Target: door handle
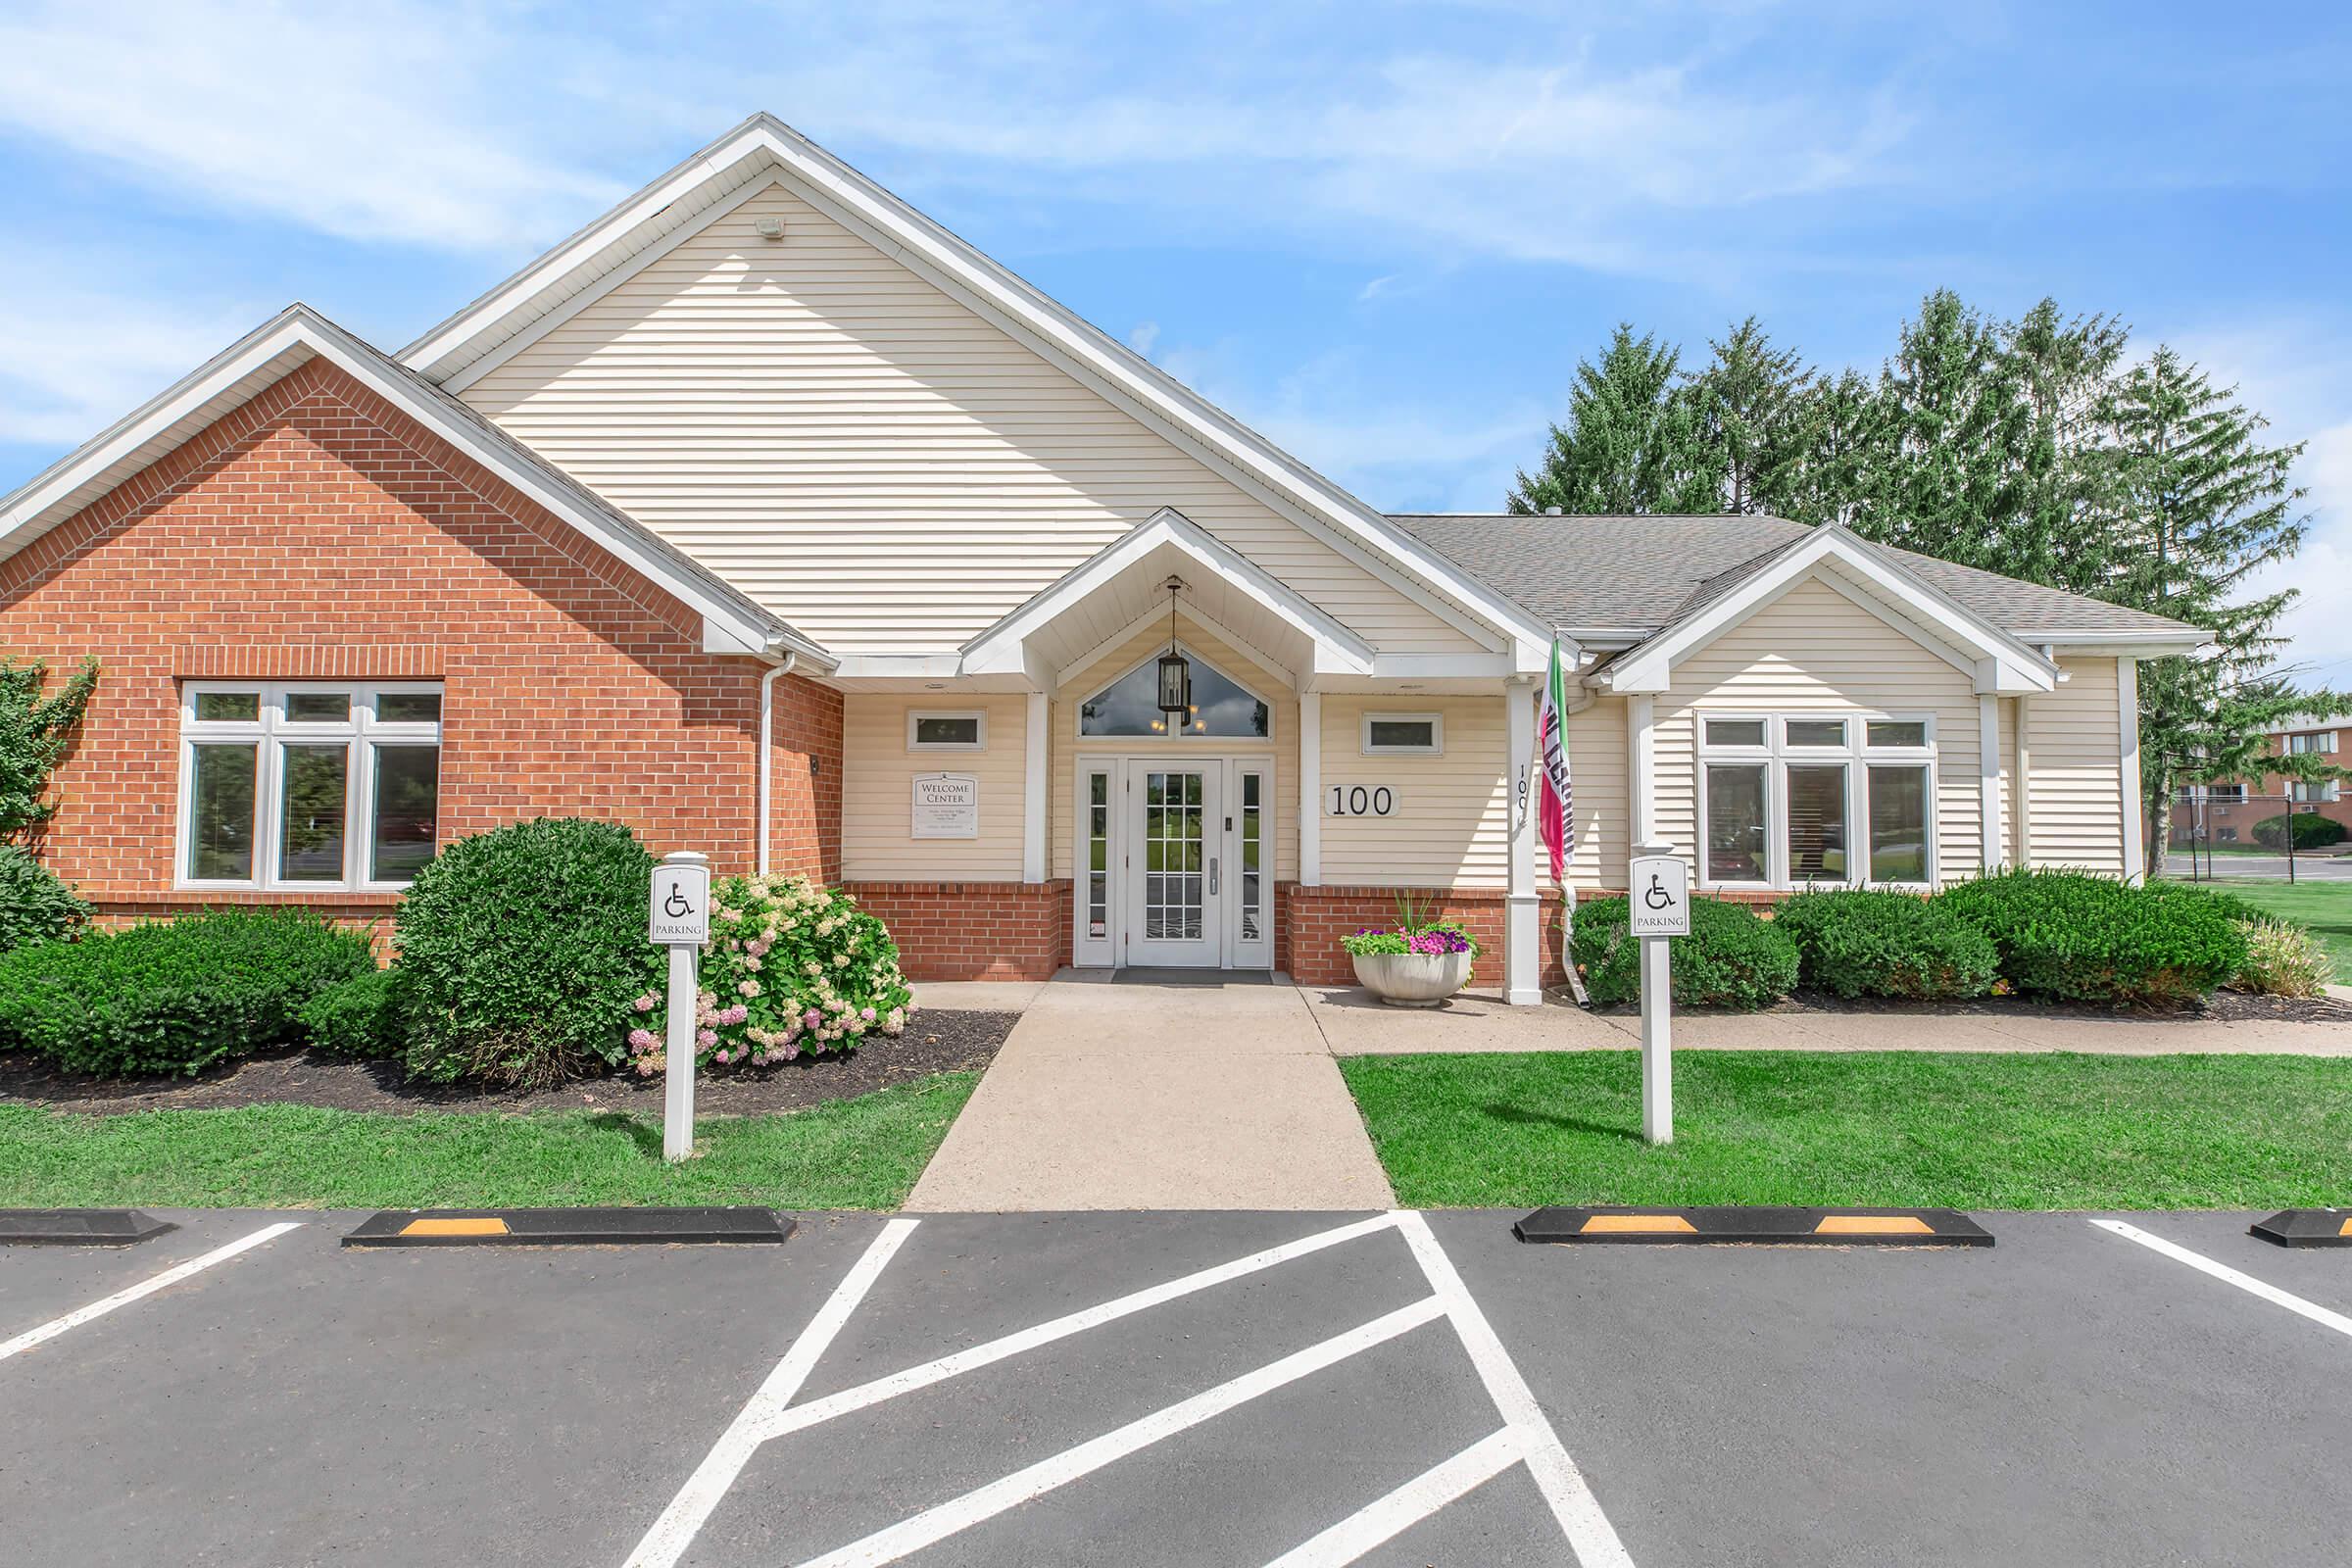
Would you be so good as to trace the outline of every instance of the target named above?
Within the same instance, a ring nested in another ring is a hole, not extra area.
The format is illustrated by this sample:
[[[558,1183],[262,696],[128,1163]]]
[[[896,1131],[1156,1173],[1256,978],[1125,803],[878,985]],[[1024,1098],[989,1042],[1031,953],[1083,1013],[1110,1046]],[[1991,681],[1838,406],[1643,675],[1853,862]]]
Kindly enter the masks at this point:
[[[1211,897],[1217,896],[1219,889],[1219,865],[1218,858],[1212,856],[1209,860],[1208,893]]]

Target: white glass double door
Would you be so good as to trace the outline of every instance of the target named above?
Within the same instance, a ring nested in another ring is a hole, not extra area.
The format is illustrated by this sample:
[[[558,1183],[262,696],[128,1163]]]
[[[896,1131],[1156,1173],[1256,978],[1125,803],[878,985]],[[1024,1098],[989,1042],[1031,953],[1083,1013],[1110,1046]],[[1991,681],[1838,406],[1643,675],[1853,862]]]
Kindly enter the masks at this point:
[[[1272,828],[1270,770],[1261,759],[1084,759],[1080,765],[1081,829],[1077,961],[1150,967],[1271,967]]]

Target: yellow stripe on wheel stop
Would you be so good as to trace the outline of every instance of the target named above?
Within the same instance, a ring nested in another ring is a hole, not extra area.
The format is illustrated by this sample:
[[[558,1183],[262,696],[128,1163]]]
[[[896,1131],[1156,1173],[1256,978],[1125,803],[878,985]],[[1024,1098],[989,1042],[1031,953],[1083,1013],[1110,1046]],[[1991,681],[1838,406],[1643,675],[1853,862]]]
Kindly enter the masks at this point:
[[[1611,1214],[1589,1215],[1581,1229],[1588,1234],[1692,1234],[1695,1229],[1689,1220],[1678,1214]]]
[[[405,1237],[466,1237],[501,1236],[510,1234],[510,1228],[505,1219],[494,1217],[431,1217],[416,1219],[404,1226],[399,1234]]]
[[[1917,1215],[1895,1215],[1887,1216],[1843,1214],[1823,1216],[1815,1228],[1815,1235],[1934,1235],[1934,1228]]]

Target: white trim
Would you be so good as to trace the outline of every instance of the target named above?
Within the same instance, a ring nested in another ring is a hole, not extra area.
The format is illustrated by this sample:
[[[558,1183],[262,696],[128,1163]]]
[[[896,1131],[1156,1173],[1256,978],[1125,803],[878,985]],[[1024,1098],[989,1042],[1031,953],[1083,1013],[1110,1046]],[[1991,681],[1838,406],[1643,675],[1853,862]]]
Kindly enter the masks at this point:
[[[1856,709],[1817,710],[1701,709],[1692,710],[1693,809],[1697,837],[1694,868],[1701,891],[1792,891],[1805,886],[1855,886],[1916,891],[1940,887],[1940,843],[1937,828],[1940,753],[1935,712]],[[1798,883],[1791,869],[1787,809],[1788,791],[1788,769],[1791,766],[1838,766],[1845,769],[1843,832],[1847,873],[1841,878],[1809,877]],[[1919,766],[1926,774],[1922,851],[1925,880],[1881,882],[1870,879],[1870,768]],[[1757,767],[1764,773],[1765,876],[1754,879],[1720,879],[1709,872],[1711,828],[1707,775],[1711,767]],[[1788,738],[1790,723],[1840,721],[1845,741],[1839,746],[1801,745]],[[1759,744],[1711,744],[1706,737],[1709,723],[1761,722],[1764,739]],[[1868,736],[1872,723],[1921,724],[1925,741],[1919,746],[1873,745]]]
[[[1360,755],[1367,757],[1396,756],[1444,756],[1444,713],[1433,710],[1406,711],[1367,709],[1361,714],[1359,726]],[[1372,734],[1374,723],[1428,723],[1431,738],[1428,744],[1376,744]],[[1523,678],[1515,677],[1510,685],[1514,690],[1524,686]]]
[[[1670,691],[1674,665],[1833,564],[1885,596],[1889,603],[1875,607],[1882,617],[1926,646],[1942,654],[1944,639],[1977,655],[1975,675],[1979,691],[2048,691],[2058,677],[2052,662],[1912,575],[1838,524],[1826,524],[1727,594],[1623,655],[1595,678],[1611,690],[1626,693]],[[1831,587],[1846,593],[1846,585],[1825,576]]]
[[[1094,592],[1109,587],[1123,574],[1142,565],[1162,546],[1175,550],[1286,622],[1313,645],[1312,671],[1365,676],[1373,670],[1373,651],[1366,641],[1285,583],[1212,536],[1172,508],[1164,507],[962,645],[960,673],[980,674],[1024,667],[1024,641]]]
[[[1123,779],[1123,760],[1111,755],[1080,754],[1075,759],[1072,822],[1073,887],[1072,964],[1077,967],[1109,967],[1116,963],[1121,923],[1122,858],[1118,848],[1120,828],[1119,795]],[[1106,779],[1105,793],[1103,934],[1099,938],[1089,935],[1092,824],[1090,779],[1099,774]]]
[[[1629,760],[1629,843],[1637,847],[1654,840],[1655,805],[1655,768],[1653,700],[1648,693],[1632,695],[1627,701]],[[1704,844],[1703,835],[1698,849],[1703,861]]]
[[[1981,799],[1981,870],[1987,872],[1999,869],[2005,860],[2001,839],[1999,729],[1998,696],[1986,692],[1979,698],[1979,783]]]
[[[1305,690],[1298,693],[1298,795],[1297,821],[1298,886],[1316,887],[1321,885],[1320,845],[1321,801],[1320,796],[1322,728],[1321,694]]]
[[[1032,693],[1026,698],[1024,717],[1023,881],[1030,883],[1044,883],[1047,873],[1050,794],[1049,761],[1051,731],[1051,698],[1045,693]]]
[[[373,681],[204,679],[179,682],[176,732],[178,776],[174,792],[173,889],[183,891],[270,891],[338,893],[406,890],[414,879],[380,879],[369,876],[376,800],[377,749],[384,746],[429,747],[443,752],[443,720],[381,720],[374,715],[378,699],[388,695],[431,695],[447,702],[443,681]],[[334,879],[288,878],[282,875],[284,750],[287,746],[342,748],[344,755],[343,867]],[[243,878],[197,878],[190,869],[196,781],[195,753],[199,746],[252,747],[255,766],[251,875]],[[347,716],[341,720],[296,720],[284,715],[289,695],[348,695]],[[196,702],[204,695],[255,694],[258,711],[252,721],[197,718]],[[436,799],[446,781],[437,779]]]
[[[2121,797],[2124,878],[2129,883],[2141,882],[2145,875],[2145,853],[2141,803],[2142,787],[2139,743],[2139,712],[2135,658],[2122,658],[2118,660],[2117,681],[2120,732],[2122,739],[2118,777]]]
[[[2012,813],[2015,844],[2015,863],[2021,868],[2030,868],[2033,862],[2031,816],[2031,785],[2032,773],[2030,748],[2031,696],[2021,694],[2015,698],[2015,764],[2012,785]]]
[[[906,750],[909,753],[953,752],[969,753],[984,752],[987,747],[987,714],[983,709],[908,709],[906,717]],[[919,722],[926,719],[972,720],[975,726],[975,738],[969,742],[924,742],[917,739]]]
[[[1537,705],[1540,686],[1531,676],[1510,681],[1502,697],[1506,711],[1506,790],[1509,800],[1504,954],[1505,1001],[1510,1005],[1540,1005],[1544,1000],[1541,982],[1543,961],[1536,808],[1536,775],[1539,768]]]
[[[747,121],[405,349],[398,358],[428,376],[453,377],[481,353],[514,335],[505,323],[570,275],[593,270],[599,253],[749,158],[768,159],[804,199],[1033,350],[1486,648],[1502,650],[1510,639],[1549,647],[1550,630],[1528,612],[1300,463],[781,122],[762,113]],[[681,219],[684,226],[701,227],[708,205]],[[1449,606],[1424,580],[1456,603]]]
[[[1272,755],[1244,754],[1227,757],[1223,808],[1232,826],[1224,835],[1228,890],[1225,894],[1225,967],[1236,969],[1271,969],[1278,858],[1277,765]],[[1254,774],[1259,780],[1258,937],[1249,940],[1243,932],[1245,875],[1242,849],[1246,808],[1243,794],[1245,777]]]

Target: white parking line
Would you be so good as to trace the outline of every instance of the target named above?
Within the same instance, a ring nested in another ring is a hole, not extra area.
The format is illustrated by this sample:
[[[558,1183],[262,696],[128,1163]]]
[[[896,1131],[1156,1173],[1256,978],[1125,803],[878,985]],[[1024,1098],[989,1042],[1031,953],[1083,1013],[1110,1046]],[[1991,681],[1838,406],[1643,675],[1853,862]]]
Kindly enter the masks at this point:
[[[1522,1441],[1528,1467],[1584,1568],[1632,1568],[1632,1559],[1500,1341],[1419,1211],[1400,1211],[1396,1223],[1449,1315],[1465,1348],[1498,1410]]]
[[[918,1221],[894,1218],[881,1232],[737,1416],[627,1560],[627,1568],[673,1568],[765,1437],[763,1429],[776,1410],[787,1404]]]
[[[1128,1455],[1443,1316],[1445,1307],[1432,1296],[1104,1434],[805,1564],[803,1568],[879,1568],[1087,1475]]]
[[[1344,1568],[1410,1527],[1460,1498],[1523,1457],[1520,1433],[1506,1427],[1431,1469],[1267,1564],[1267,1568]]]
[[[277,1222],[199,1256],[176,1265],[135,1285],[0,1343],[0,1360],[5,1360],[187,1278],[300,1227],[303,1222]]]
[[[2089,1223],[2124,1238],[2344,1335],[2352,1337],[2352,1318],[2325,1307],[2120,1220],[2096,1218]]]

